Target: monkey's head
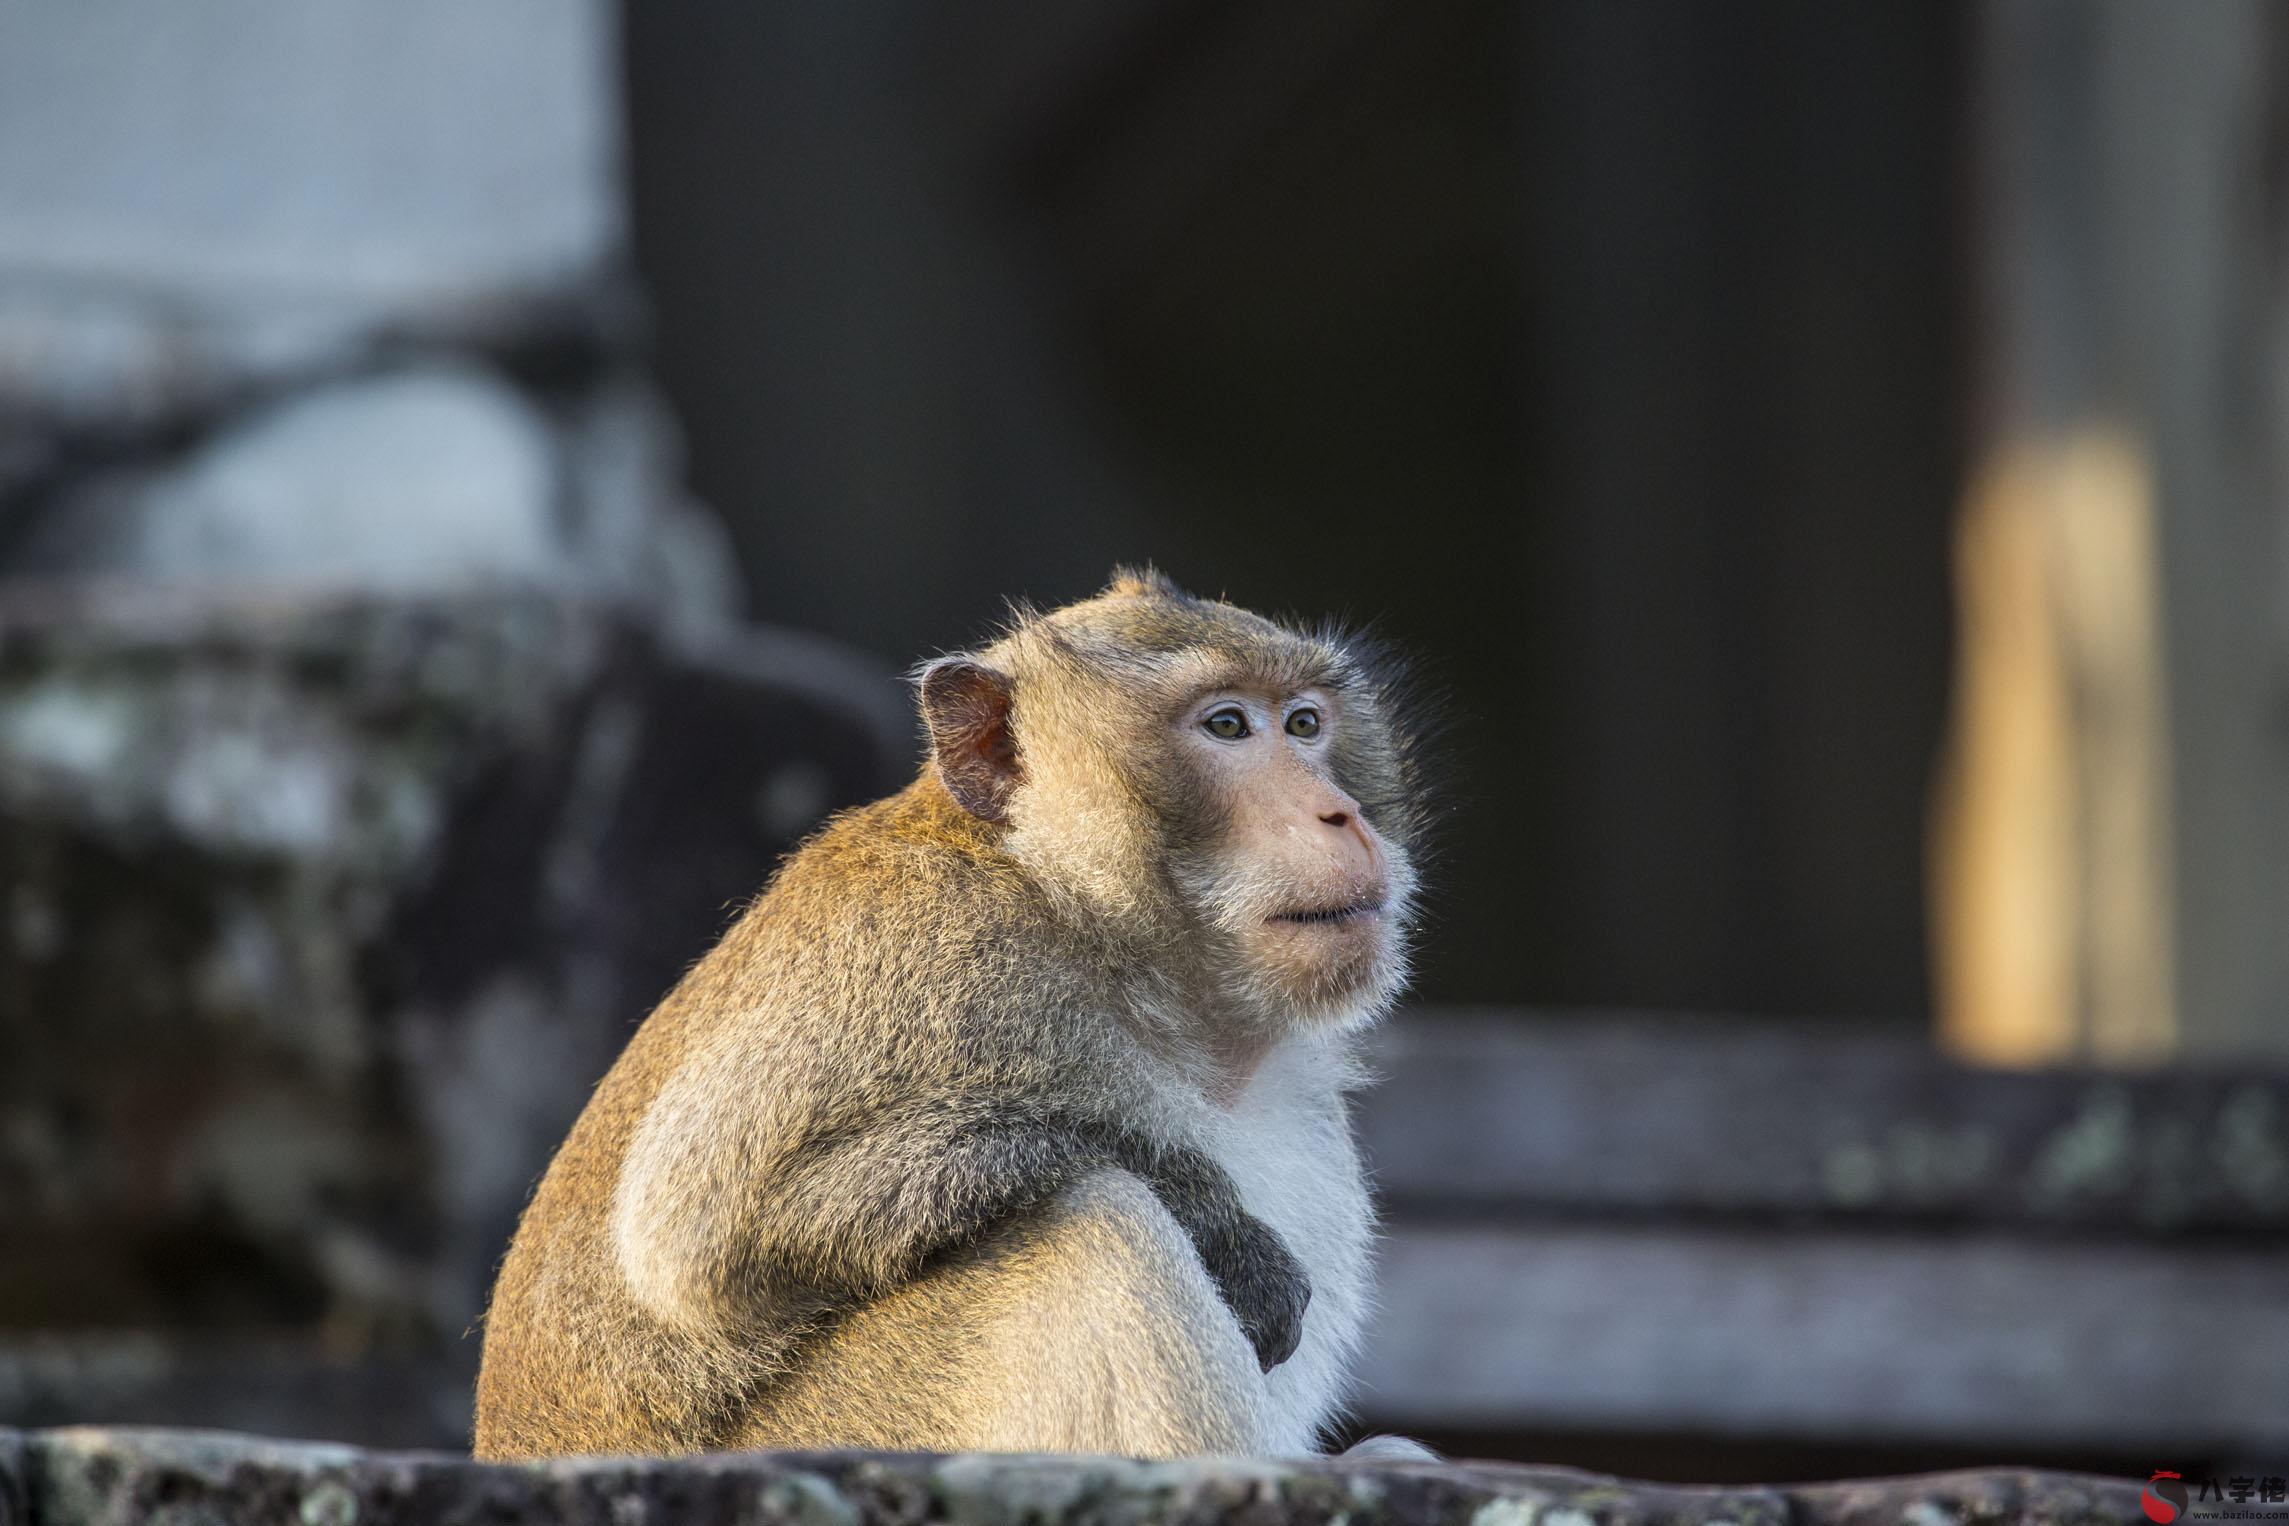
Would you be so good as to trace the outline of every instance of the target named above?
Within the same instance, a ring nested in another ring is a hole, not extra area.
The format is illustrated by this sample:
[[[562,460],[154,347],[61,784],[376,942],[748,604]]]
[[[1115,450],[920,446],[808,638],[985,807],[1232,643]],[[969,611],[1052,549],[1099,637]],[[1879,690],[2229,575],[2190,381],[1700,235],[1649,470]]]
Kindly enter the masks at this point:
[[[1390,684],[1363,646],[1332,633],[1295,630],[1222,602],[1191,597],[1152,570],[1119,573],[1097,597],[1044,614],[1021,609],[1003,637],[981,650],[932,662],[918,676],[936,778],[1054,897],[1133,957],[1156,963],[1224,1023],[1265,1034],[1300,1025],[1365,1021],[1390,1003],[1402,985],[1423,815],[1411,739],[1395,719]]]

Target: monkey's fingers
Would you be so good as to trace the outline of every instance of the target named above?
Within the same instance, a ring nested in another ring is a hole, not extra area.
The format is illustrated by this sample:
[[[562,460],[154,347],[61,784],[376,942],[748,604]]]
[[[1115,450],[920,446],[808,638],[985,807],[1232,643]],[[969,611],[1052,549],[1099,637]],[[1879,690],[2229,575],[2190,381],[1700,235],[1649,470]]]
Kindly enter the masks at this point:
[[[1262,1371],[1267,1373],[1293,1356],[1300,1343],[1311,1292],[1310,1280],[1292,1265],[1285,1273],[1262,1277],[1243,1295],[1231,1300],[1243,1331],[1254,1349]]]
[[[1291,1358],[1300,1344],[1302,1329],[1301,1319],[1282,1319],[1244,1328],[1258,1359],[1260,1370],[1267,1374]]]

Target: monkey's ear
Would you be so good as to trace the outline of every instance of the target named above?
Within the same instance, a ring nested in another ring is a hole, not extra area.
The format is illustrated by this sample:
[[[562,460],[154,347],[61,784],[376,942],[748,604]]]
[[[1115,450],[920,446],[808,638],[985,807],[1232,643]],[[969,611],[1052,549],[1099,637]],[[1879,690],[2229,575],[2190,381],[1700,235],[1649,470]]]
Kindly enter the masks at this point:
[[[933,761],[942,783],[964,809],[982,820],[997,822],[1006,818],[1009,800],[1023,774],[1010,724],[1011,684],[1006,676],[969,658],[949,657],[930,663],[919,675],[920,706],[931,744]]]

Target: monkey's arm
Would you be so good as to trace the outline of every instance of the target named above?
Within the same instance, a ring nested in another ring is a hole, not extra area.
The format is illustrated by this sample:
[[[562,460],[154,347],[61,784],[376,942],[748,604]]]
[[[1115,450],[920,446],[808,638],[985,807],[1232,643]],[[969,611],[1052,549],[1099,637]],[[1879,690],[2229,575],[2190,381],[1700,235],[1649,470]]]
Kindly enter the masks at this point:
[[[1111,1165],[1144,1178],[1188,1235],[1266,1371],[1293,1354],[1310,1294],[1308,1279],[1275,1233],[1246,1211],[1228,1174],[1198,1150],[1152,1142],[1122,1129],[967,1102],[911,1105],[812,1135],[742,1183],[747,1202],[736,1212],[678,1191],[648,1205],[646,1180],[689,1183],[693,1174],[667,1160],[623,1183],[622,1256],[641,1292],[661,1311],[729,1310],[755,1334],[877,1297],[914,1278],[933,1257],[1042,1202],[1087,1172]]]
[[[1246,1210],[1229,1175],[1208,1155],[1186,1147],[1159,1147],[1155,1161],[1129,1167],[1143,1176],[1195,1245],[1204,1266],[1253,1347],[1265,1373],[1290,1358],[1300,1342],[1305,1311],[1312,1293],[1309,1277],[1274,1230]]]
[[[822,1145],[789,1173],[775,1194],[778,1253],[809,1279],[835,1280],[838,1260],[856,1251],[864,1258],[849,1291],[873,1296],[912,1277],[928,1258],[1042,1202],[1089,1170],[1112,1164],[1143,1177],[1187,1234],[1266,1371],[1291,1357],[1298,1344],[1311,1291],[1308,1277],[1275,1232],[1247,1211],[1230,1176],[1202,1151],[1159,1143],[1117,1127],[1019,1115],[981,1121],[957,1114],[912,1116]]]

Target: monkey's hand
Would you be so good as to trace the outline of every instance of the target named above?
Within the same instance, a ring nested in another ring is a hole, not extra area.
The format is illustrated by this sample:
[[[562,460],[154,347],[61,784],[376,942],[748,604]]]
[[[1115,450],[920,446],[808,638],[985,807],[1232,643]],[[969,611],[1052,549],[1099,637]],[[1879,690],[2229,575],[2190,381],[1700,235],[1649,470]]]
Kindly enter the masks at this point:
[[[1164,1205],[1192,1239],[1201,1261],[1253,1348],[1265,1373],[1288,1359],[1298,1347],[1311,1290],[1310,1279],[1276,1232],[1246,1209],[1231,1178],[1212,1158],[1190,1147],[1150,1146],[1130,1138],[1115,1145],[1115,1157],[1145,1175]]]
[[[1301,1341],[1304,1317],[1312,1292],[1309,1277],[1274,1230],[1252,1215],[1242,1214],[1220,1256],[1205,1264],[1255,1352],[1262,1370],[1267,1373],[1291,1357]]]

